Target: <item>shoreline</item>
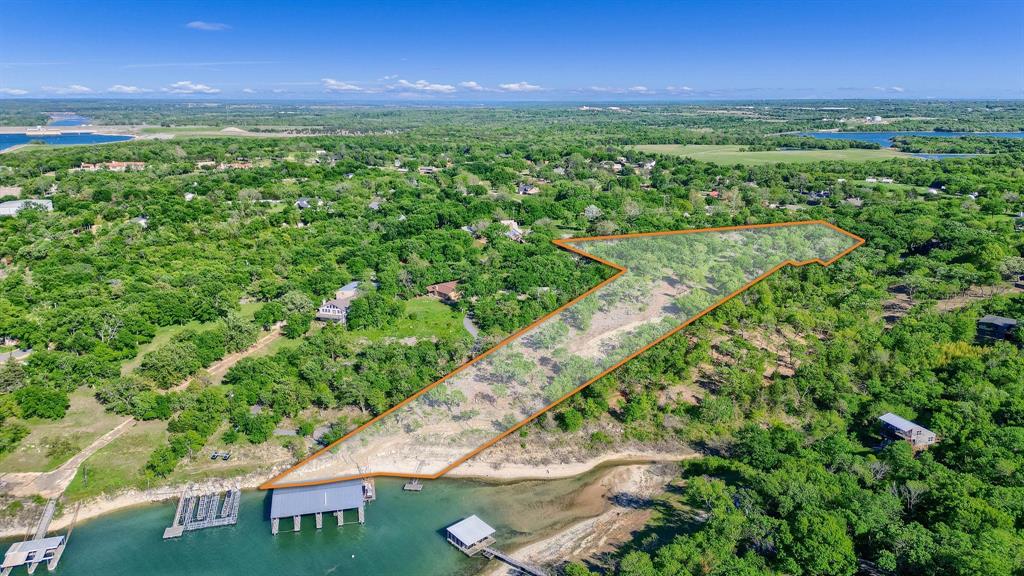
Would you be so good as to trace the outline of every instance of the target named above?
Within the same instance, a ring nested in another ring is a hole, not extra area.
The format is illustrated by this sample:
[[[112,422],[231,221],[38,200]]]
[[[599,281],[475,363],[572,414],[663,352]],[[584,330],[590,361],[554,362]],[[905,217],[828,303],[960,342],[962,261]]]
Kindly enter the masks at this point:
[[[602,466],[619,467],[676,462],[701,457],[699,453],[688,451],[671,453],[634,451],[612,452],[580,462],[547,466],[543,474],[536,473],[537,466],[519,465],[505,465],[495,469],[492,464],[468,462],[441,478],[479,481],[498,484],[509,484],[526,481],[562,479],[582,475]],[[149,505],[178,498],[186,484],[176,484],[144,490],[132,489],[65,505],[63,513],[49,524],[51,531],[64,529],[70,524],[75,506],[80,506],[77,519],[81,522],[139,506]],[[213,479],[189,483],[194,488],[207,491],[222,490],[237,486],[245,490],[256,489],[269,478],[286,467],[277,467],[267,472],[253,473],[243,476]],[[34,528],[34,520],[31,526],[5,526],[0,529],[0,538],[14,538],[21,537]]]

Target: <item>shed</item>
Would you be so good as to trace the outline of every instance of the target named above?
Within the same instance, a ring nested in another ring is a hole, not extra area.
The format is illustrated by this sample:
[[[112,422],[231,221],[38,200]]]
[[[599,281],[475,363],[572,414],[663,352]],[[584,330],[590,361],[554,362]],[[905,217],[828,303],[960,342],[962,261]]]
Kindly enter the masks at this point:
[[[493,535],[496,531],[476,516],[472,515],[447,528],[447,540],[466,554],[471,556],[494,542]]]

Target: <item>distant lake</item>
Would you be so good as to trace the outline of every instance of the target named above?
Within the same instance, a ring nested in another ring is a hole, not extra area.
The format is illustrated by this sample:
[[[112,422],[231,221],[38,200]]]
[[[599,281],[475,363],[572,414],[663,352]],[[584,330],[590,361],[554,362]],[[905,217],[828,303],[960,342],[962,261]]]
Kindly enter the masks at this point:
[[[893,131],[889,132],[800,132],[800,136],[810,137],[820,139],[847,140],[865,141],[877,144],[884,148],[892,148],[892,139],[901,136],[944,137],[955,137],[974,136],[1008,138],[1024,138],[1024,132],[966,132],[902,131]]]
[[[0,134],[0,151],[19,145],[26,144],[32,141],[42,141],[49,145],[76,145],[99,144],[131,140],[132,136],[120,135],[108,135],[82,132],[80,133],[65,133],[58,135],[10,134]]]
[[[83,116],[71,114],[72,115],[64,115],[52,116],[50,121],[48,122],[48,126],[79,126],[91,123],[91,119]]]

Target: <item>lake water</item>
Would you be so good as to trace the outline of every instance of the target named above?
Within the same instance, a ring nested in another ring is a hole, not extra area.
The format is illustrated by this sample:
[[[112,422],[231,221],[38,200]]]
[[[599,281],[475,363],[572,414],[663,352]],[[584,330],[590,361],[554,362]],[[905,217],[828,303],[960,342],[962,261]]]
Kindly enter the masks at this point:
[[[491,484],[466,480],[439,480],[426,482],[422,493],[403,492],[401,479],[379,478],[376,482],[378,499],[366,506],[366,524],[337,527],[334,517],[325,515],[323,529],[316,530],[313,516],[304,517],[301,532],[291,532],[291,519],[281,521],[281,531],[276,537],[270,533],[268,492],[246,491],[242,496],[238,525],[187,532],[181,538],[163,541],[162,534],[173,518],[176,502],[144,506],[112,513],[77,525],[56,572],[58,576],[102,576],[241,575],[249,576],[326,575],[466,576],[478,573],[488,561],[467,557],[444,541],[443,528],[475,513],[497,529],[495,546],[505,551],[599,512],[581,509],[576,497],[582,488],[609,471],[605,469],[562,480]],[[14,573],[19,576],[26,573],[23,568]]]
[[[70,132],[57,135],[13,134],[0,134],[0,151],[32,141],[42,141],[49,145],[78,145],[99,144],[131,140],[132,136],[120,135],[108,135],[83,132]]]
[[[86,117],[74,114],[62,114],[51,117],[51,119],[48,123],[48,126],[79,126],[88,124],[92,121]]]
[[[945,137],[980,136],[1007,138],[1024,138],[1024,132],[935,132],[891,131],[889,132],[800,132],[800,136],[810,137],[820,139],[849,140],[863,141],[875,143],[884,148],[890,148],[892,144],[892,138],[900,136]]]

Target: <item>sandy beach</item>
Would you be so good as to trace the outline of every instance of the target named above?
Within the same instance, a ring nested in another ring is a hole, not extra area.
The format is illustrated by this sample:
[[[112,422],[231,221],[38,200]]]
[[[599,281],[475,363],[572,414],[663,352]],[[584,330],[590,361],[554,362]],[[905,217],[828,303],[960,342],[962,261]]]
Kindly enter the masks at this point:
[[[573,561],[595,561],[602,554],[613,551],[618,545],[631,539],[636,531],[641,529],[651,517],[652,509],[643,505],[633,505],[657,496],[677,474],[676,467],[664,464],[641,464],[616,467],[594,484],[585,488],[587,499],[599,499],[598,504],[602,510],[599,514],[576,523],[556,533],[516,549],[503,550],[518,560],[537,566],[556,566]],[[509,576],[514,573],[508,566],[493,560],[482,573],[488,576]]]

